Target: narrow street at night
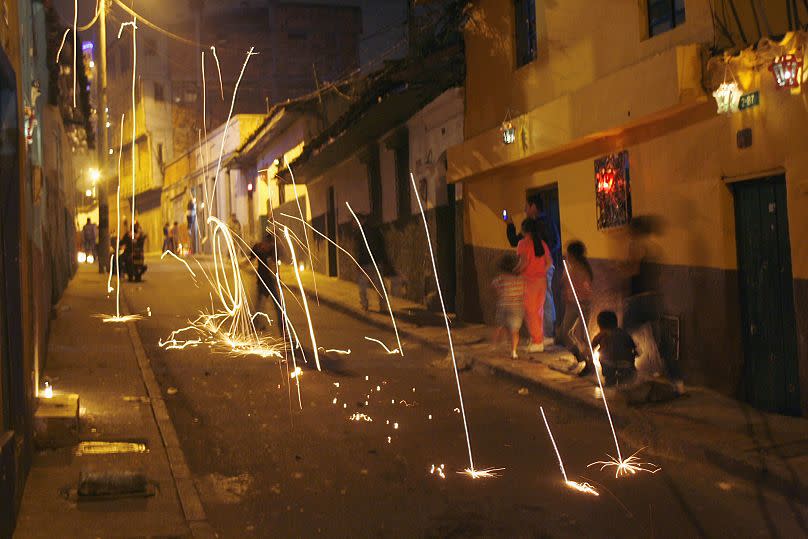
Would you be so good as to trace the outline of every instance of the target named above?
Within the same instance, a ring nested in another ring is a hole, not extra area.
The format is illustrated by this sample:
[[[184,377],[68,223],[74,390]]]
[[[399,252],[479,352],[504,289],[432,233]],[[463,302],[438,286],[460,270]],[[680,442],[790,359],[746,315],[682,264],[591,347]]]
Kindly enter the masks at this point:
[[[393,331],[384,332],[309,299],[319,346],[352,351],[350,355],[328,354],[322,373],[312,369],[311,355],[300,379],[301,409],[293,380],[277,360],[229,356],[201,347],[168,351],[157,346],[172,330],[184,326],[209,300],[206,287],[195,288],[186,269],[175,260],[150,264],[148,280],[124,288],[133,313],[151,309],[153,316],[137,323],[189,463],[209,520],[221,537],[705,537],[797,537],[805,534],[806,507],[770,490],[697,463],[651,458],[663,471],[620,479],[586,465],[613,450],[605,416],[557,402],[543,394],[518,395],[519,385],[483,374],[465,373],[461,376],[476,466],[505,468],[500,477],[474,480],[456,473],[467,467],[466,449],[453,374],[442,354],[404,341],[405,357],[391,356],[364,335],[395,344]],[[601,491],[598,499],[566,489],[538,410],[544,405],[571,478],[583,477]],[[301,308],[292,308],[290,316],[301,335],[307,322]],[[443,464],[446,479],[430,472],[432,466]],[[372,422],[350,420],[352,414],[365,414]]]

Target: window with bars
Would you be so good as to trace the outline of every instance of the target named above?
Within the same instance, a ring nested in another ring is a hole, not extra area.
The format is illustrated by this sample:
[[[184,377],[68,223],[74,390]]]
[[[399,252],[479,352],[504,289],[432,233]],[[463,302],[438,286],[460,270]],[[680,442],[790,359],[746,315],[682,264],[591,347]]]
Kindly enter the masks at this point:
[[[648,34],[650,38],[682,25],[685,21],[685,0],[647,0],[648,26]]]
[[[518,68],[531,62],[536,59],[537,53],[536,9],[535,4],[535,0],[514,0],[514,9],[516,56],[516,64]]]

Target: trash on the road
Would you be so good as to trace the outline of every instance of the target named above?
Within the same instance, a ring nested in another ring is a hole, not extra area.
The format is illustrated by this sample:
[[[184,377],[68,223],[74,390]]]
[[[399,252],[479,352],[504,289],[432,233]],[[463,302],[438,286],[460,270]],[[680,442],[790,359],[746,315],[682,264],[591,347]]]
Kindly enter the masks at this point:
[[[178,390],[178,389],[172,386],[167,389],[166,392],[169,395],[173,395],[177,394]]]
[[[524,396],[528,395],[529,393],[529,392],[528,388],[524,387],[521,387],[517,392],[519,395]]]

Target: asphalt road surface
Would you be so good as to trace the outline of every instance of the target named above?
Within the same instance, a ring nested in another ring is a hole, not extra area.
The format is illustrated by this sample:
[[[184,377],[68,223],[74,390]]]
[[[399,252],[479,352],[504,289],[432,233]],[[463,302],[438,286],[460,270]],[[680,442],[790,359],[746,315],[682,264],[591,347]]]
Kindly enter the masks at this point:
[[[534,391],[520,396],[518,385],[485,374],[461,373],[475,468],[503,468],[498,478],[472,479],[457,472],[470,466],[454,375],[442,354],[404,340],[404,357],[386,354],[381,346],[363,337],[377,338],[394,348],[393,331],[383,331],[311,301],[317,343],[327,349],[351,349],[351,355],[328,354],[322,373],[314,370],[311,356],[300,377],[300,402],[286,366],[275,359],[230,356],[205,347],[166,351],[157,342],[211,305],[210,290],[203,281],[197,289],[183,266],[176,261],[152,262],[143,283],[126,284],[125,292],[134,310],[150,308],[153,316],[137,323],[160,384],[211,524],[221,537],[511,537],[676,537],[808,537],[807,508],[785,495],[698,463],[651,458],[663,471],[617,479],[610,473],[586,465],[615,451],[605,416],[574,407]],[[574,492],[563,484],[556,457],[539,413],[540,404],[545,408],[571,479],[590,482],[601,494],[597,497]],[[305,316],[297,306],[289,313],[305,345],[310,346]],[[364,414],[373,421],[349,419],[354,414]],[[444,477],[431,469],[442,464]],[[624,453],[638,449],[622,447]]]

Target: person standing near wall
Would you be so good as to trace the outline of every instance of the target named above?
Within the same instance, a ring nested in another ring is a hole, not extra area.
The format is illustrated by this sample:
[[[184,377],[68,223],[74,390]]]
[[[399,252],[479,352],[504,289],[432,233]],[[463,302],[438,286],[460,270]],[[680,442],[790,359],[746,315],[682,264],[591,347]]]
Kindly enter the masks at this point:
[[[544,236],[543,240],[549,247],[552,262],[560,260],[561,245],[559,231],[543,211],[543,203],[540,194],[531,194],[526,198],[525,212],[526,220],[534,220],[541,223],[540,230]],[[555,317],[555,307],[554,303],[552,285],[555,266],[551,263],[546,272],[546,278],[547,282],[543,307],[543,318],[544,334],[550,342],[554,333]],[[516,247],[523,238],[523,234],[517,233],[515,225],[508,216],[506,231],[507,238],[511,247]]]
[[[531,339],[526,351],[529,353],[544,352],[544,330],[543,325],[544,307],[547,285],[547,271],[552,265],[552,260],[549,248],[542,238],[541,223],[537,220],[525,219],[522,224],[522,237],[517,246],[517,251],[520,261],[516,271],[524,277],[525,295],[525,316]]]
[[[357,272],[356,280],[358,288],[360,305],[364,311],[369,311],[368,288],[371,283],[367,276],[371,278],[376,286],[380,285],[375,267],[373,265],[373,259],[375,259],[380,269],[389,267],[383,238],[378,228],[374,226],[367,227],[368,219],[366,214],[359,214],[358,216],[362,229],[357,226],[355,233],[355,258],[363,271]],[[378,310],[382,311],[382,299],[380,296]],[[369,249],[365,244],[366,238]],[[361,233],[364,229],[364,237]]]
[[[84,252],[88,255],[96,256],[97,232],[97,226],[91,222],[91,218],[88,218],[82,230],[83,248]]]

